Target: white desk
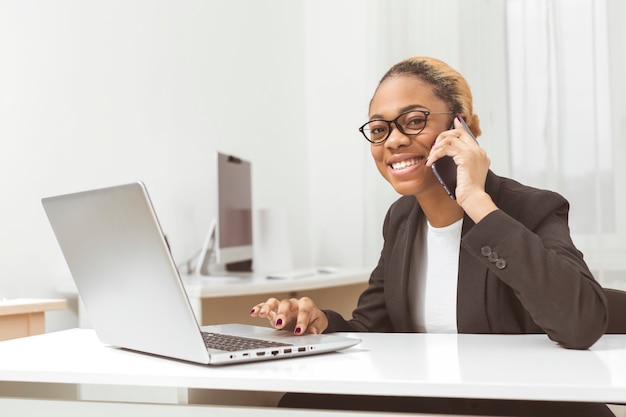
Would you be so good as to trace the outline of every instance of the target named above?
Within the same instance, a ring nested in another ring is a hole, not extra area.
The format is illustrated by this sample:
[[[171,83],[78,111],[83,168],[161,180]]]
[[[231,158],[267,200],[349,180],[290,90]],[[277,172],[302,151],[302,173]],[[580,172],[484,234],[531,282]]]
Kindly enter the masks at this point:
[[[252,307],[270,297],[275,297],[279,299],[306,296],[312,298],[320,308],[331,309],[347,317],[351,316],[352,310],[356,307],[359,296],[367,286],[371,270],[359,269],[341,269],[333,273],[322,273],[294,279],[269,279],[262,275],[255,275],[239,277],[182,276],[192,306],[200,323],[206,325],[232,322],[262,325],[258,318],[249,318],[249,312]]]
[[[322,308],[335,310],[346,317],[350,317],[352,310],[356,307],[358,298],[367,286],[371,270],[343,268],[334,273],[321,273],[305,277],[286,280],[269,279],[261,275],[256,275],[228,278],[224,277],[183,275],[182,278],[193,309],[200,324],[207,325],[231,322],[264,325],[262,320],[248,316],[250,309],[256,304],[270,297],[285,298],[309,296]],[[78,308],[79,328],[91,328],[84,306],[79,298]],[[60,288],[61,292],[67,294],[78,294],[74,283],[68,283]]]
[[[341,352],[301,358],[217,367],[202,366],[140,354],[104,346],[97,339],[92,330],[75,329],[66,331],[0,342],[0,415],[12,415],[1,411],[34,411],[37,406],[51,407],[50,397],[65,399],[54,403],[54,407],[79,407],[82,412],[100,404],[103,410],[111,411],[104,403],[80,401],[96,399],[81,396],[81,387],[122,387],[117,400],[119,406],[134,401],[123,396],[134,386],[156,391],[155,397],[138,399],[147,407],[167,403],[189,416],[213,390],[251,393],[261,390],[265,393],[298,392],[403,396],[417,396],[626,403],[626,335],[606,335],[588,351],[567,350],[557,346],[544,335],[448,335],[426,334],[357,334],[363,340],[361,344]],[[271,408],[257,407],[230,409],[236,415],[295,415]],[[55,415],[52,408],[47,408],[47,415]]]

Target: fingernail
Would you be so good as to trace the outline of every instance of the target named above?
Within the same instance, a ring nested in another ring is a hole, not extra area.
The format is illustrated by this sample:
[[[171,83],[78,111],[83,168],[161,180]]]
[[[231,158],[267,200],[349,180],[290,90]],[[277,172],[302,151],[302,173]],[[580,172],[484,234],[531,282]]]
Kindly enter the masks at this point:
[[[254,314],[254,313],[256,309],[254,307],[250,312],[250,314]]]
[[[276,324],[274,325],[278,326],[282,325],[283,322],[282,319],[279,318],[276,322]]]
[[[296,333],[294,334],[300,334],[302,330],[300,327],[297,327],[294,332]]]

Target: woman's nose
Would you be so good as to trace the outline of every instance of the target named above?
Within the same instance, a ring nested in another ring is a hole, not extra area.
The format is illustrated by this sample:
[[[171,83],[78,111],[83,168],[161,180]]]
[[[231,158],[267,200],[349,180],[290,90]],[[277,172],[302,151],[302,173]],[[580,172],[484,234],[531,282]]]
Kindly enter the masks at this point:
[[[389,136],[385,142],[385,146],[393,149],[410,144],[411,138],[403,133],[395,125],[391,125],[391,130]]]

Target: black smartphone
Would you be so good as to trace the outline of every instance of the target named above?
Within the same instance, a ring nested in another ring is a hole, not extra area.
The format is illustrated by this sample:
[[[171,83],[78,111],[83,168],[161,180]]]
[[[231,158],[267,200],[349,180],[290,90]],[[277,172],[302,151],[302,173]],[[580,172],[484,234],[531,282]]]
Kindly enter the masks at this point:
[[[451,156],[445,156],[435,161],[431,166],[434,174],[451,199],[455,200],[456,198],[455,192],[457,183],[457,166]],[[456,116],[464,128],[474,140],[477,140],[461,116]],[[453,121],[449,129],[454,129],[454,123]]]

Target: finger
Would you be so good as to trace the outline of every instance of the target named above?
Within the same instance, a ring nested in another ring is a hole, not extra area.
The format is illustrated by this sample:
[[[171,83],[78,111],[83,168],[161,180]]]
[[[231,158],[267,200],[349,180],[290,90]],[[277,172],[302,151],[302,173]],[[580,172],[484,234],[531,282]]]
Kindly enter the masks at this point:
[[[313,314],[315,318],[309,324],[307,328],[307,333],[314,334],[319,334],[323,333],[328,326],[328,322],[326,314],[320,310]]]
[[[320,334],[324,332],[328,327],[328,318],[322,310],[315,308],[315,312],[314,310],[309,317],[308,324],[304,332],[301,327],[301,334]],[[296,328],[297,331],[297,325]]]
[[[462,139],[463,132],[458,129],[451,130],[445,131],[438,135],[434,143],[432,144],[431,151],[437,151],[447,147],[453,147],[457,145],[460,139]]]
[[[446,155],[449,156],[454,157],[461,152],[478,145],[464,130],[462,132],[455,130],[443,132],[438,138],[431,149],[428,159],[434,161]]]
[[[279,302],[276,298],[269,298],[265,303],[260,303],[253,307],[250,313],[251,316],[266,317],[273,311],[277,309]]]
[[[258,316],[261,309],[265,304],[266,303],[260,303],[256,305],[250,310],[250,316],[255,317],[257,317]]]
[[[447,155],[452,157],[458,152],[454,150],[454,145],[453,141],[458,140],[458,137],[454,136],[450,133],[448,133],[452,131],[446,131],[439,135],[433,145],[429,153],[428,157],[426,161],[426,166],[431,167],[434,162]]]
[[[319,310],[311,299],[307,297],[303,297],[298,300],[298,309],[297,320],[294,327],[294,334],[298,335],[303,334],[310,333],[316,329],[309,327],[313,324],[314,325],[315,318],[315,313]]]
[[[298,308],[298,300],[294,298],[283,300],[279,303],[276,314],[275,321],[273,325],[277,328],[282,329],[291,327],[295,321],[296,316]]]

